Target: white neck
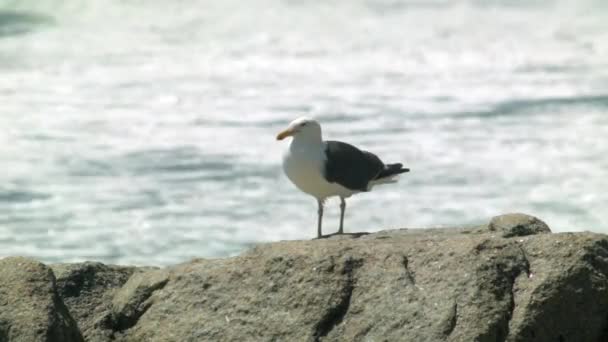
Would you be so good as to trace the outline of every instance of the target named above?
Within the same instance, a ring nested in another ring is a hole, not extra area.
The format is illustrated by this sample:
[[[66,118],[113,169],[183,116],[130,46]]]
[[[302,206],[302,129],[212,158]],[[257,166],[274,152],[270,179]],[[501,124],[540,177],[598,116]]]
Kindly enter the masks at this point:
[[[294,135],[291,144],[292,147],[305,146],[311,147],[316,146],[320,148],[323,143],[322,137],[320,132],[306,132],[306,134],[298,134]]]

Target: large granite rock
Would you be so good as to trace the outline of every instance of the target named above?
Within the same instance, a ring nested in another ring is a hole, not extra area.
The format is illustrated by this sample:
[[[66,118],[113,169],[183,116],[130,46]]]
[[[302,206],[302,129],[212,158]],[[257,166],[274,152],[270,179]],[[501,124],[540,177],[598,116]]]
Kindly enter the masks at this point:
[[[551,231],[547,224],[541,220],[535,217],[519,213],[513,213],[493,217],[487,228],[491,231],[497,231],[502,233],[502,237],[524,236],[529,235],[546,233],[550,233]]]
[[[86,341],[108,341],[112,340],[114,333],[112,318],[112,300],[115,294],[127,281],[133,274],[143,272],[133,267],[122,267],[90,262],[75,264],[56,264],[51,267],[57,278],[57,290],[72,315],[78,322],[80,330]]]
[[[20,257],[10,257],[0,260],[0,341],[20,341],[29,342],[60,341],[69,342],[84,341],[76,323],[68,311],[58,294],[53,273],[47,266],[33,260]]]
[[[394,230],[365,235],[347,235],[318,240],[282,242],[262,245],[238,257],[214,260],[198,260],[162,269],[139,269],[91,264],[53,265],[58,281],[52,288],[60,294],[87,341],[483,341],[608,341],[608,239],[605,235],[589,233],[548,234],[548,228],[537,219],[518,214],[494,218],[488,226],[461,229]],[[5,330],[0,323],[0,341],[30,341],[2,335]],[[9,285],[6,281],[0,283],[0,299]],[[28,306],[26,310],[37,311],[37,307]],[[63,312],[58,303],[54,312]]]

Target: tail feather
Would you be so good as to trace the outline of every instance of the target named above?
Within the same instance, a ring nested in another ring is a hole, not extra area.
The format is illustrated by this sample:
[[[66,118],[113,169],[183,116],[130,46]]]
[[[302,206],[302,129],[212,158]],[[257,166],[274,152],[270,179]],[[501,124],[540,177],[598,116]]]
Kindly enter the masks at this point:
[[[385,168],[376,176],[375,180],[379,180],[385,178],[395,176],[402,173],[409,172],[409,168],[403,168],[403,165],[400,163],[395,163],[393,164],[389,164],[385,165]]]

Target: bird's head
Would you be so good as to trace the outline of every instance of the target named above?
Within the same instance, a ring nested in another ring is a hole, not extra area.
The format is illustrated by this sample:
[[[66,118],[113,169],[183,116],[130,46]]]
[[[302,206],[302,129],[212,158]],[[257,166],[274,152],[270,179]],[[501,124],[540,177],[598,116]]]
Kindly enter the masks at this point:
[[[295,138],[300,137],[310,139],[321,140],[321,127],[319,123],[315,120],[310,118],[304,117],[300,117],[290,123],[288,127],[277,135],[277,140],[282,140],[287,137],[291,136]]]

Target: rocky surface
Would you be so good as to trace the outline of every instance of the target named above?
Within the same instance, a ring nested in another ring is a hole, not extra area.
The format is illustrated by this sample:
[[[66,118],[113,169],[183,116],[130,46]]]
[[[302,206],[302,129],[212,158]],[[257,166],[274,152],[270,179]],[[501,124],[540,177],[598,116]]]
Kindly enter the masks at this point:
[[[0,341],[63,341],[67,342],[78,341],[84,341],[76,323],[58,294],[56,282],[54,275],[50,268],[36,261],[20,257],[13,257],[0,260]]]
[[[546,233],[551,233],[550,229],[546,223],[535,217],[519,213],[515,213],[513,214],[507,214],[494,217],[490,222],[487,228],[491,231],[501,232],[502,237],[507,238],[517,236],[522,236]]]
[[[487,226],[469,228],[396,230],[364,235],[354,234],[309,241],[291,241],[261,245],[237,257],[217,260],[197,260],[163,269],[110,266],[97,263],[68,264],[45,266],[29,259],[11,258],[0,260],[0,341],[117,341],[540,341],[608,341],[608,240],[606,235],[589,233],[550,234],[549,228],[541,220],[520,214],[512,214],[494,218]]]
[[[72,316],[78,323],[81,332],[86,341],[108,341],[112,340],[114,333],[112,317],[112,301],[115,295],[133,274],[144,272],[133,267],[110,266],[99,263],[86,262],[79,264],[56,264],[50,266],[57,279],[57,291],[69,309]]]

